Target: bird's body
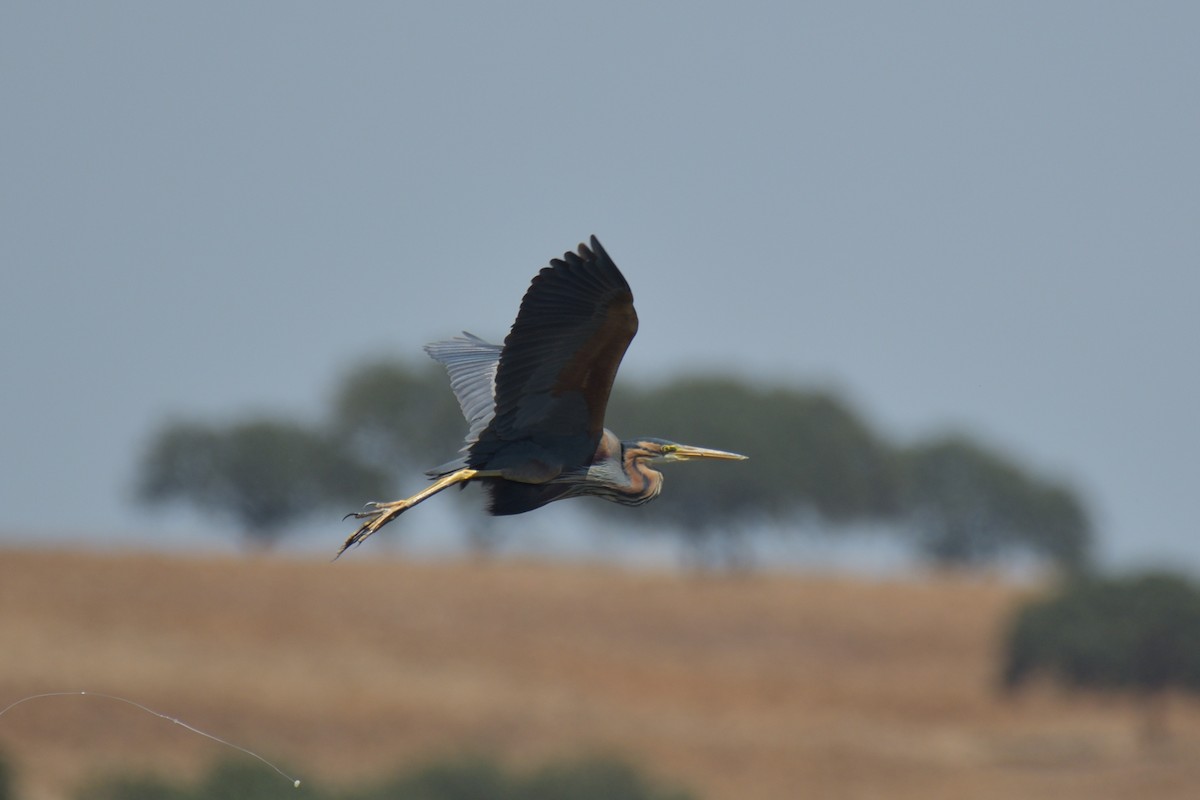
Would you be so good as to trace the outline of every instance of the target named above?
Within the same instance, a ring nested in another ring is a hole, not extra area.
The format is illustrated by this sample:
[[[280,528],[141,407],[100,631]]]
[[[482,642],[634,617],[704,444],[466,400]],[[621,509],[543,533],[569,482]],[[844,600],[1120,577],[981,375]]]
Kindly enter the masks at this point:
[[[452,388],[470,428],[460,457],[426,473],[435,481],[415,496],[392,503],[373,503],[353,517],[365,520],[338,553],[359,543],[407,509],[450,486],[468,481],[483,481],[490,494],[489,512],[497,516],[524,513],[556,500],[591,495],[633,506],[652,500],[661,491],[662,477],[650,464],[693,458],[744,459],[736,454],[651,439],[623,442],[602,424],[617,368],[638,327],[631,288],[594,236],[590,243],[553,261],[533,279],[503,346],[491,344],[470,334],[425,346],[428,354],[447,368]]]

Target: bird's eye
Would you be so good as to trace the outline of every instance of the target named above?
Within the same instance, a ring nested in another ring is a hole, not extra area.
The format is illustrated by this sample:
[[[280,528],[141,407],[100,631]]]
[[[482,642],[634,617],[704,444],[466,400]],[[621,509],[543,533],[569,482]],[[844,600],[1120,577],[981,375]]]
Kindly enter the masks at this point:
[[[674,452],[678,449],[675,445],[669,444],[665,444],[661,446],[661,451],[664,453],[669,453]]]

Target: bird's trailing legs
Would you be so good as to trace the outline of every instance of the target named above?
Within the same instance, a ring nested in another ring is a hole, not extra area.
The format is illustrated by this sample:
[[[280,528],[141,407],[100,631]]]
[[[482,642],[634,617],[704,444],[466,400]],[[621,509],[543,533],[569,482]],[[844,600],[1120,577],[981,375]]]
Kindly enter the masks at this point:
[[[493,471],[484,471],[465,468],[443,476],[420,492],[406,499],[385,503],[372,502],[367,504],[365,511],[351,513],[345,516],[365,520],[362,524],[345,542],[335,556],[335,560],[350,547],[357,545],[408,509],[451,486],[477,478],[498,475]]]

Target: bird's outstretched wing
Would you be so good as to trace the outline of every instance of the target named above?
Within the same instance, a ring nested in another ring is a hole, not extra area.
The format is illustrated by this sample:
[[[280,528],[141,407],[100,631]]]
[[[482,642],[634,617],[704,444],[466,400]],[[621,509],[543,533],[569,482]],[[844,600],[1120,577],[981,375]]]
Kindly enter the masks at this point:
[[[518,316],[506,338],[494,378],[495,396],[494,416],[470,446],[468,460],[473,467],[498,466],[492,459],[509,443],[531,443],[541,455],[552,454],[560,467],[581,466],[589,461],[602,434],[605,411],[618,366],[638,327],[631,288],[594,235],[587,244],[554,260],[534,278],[521,303]]]
[[[503,348],[464,331],[462,336],[427,344],[424,349],[429,356],[445,366],[449,375],[452,390],[469,425],[464,451],[479,438],[480,434],[494,418],[495,408],[495,384],[498,365]],[[453,462],[445,467],[466,466],[462,463]],[[446,469],[440,467],[431,474],[442,474]]]

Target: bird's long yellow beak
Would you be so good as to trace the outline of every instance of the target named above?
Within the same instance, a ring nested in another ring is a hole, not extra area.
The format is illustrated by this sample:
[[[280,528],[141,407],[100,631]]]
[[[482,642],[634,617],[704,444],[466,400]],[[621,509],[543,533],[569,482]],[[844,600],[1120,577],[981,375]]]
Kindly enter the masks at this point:
[[[674,460],[707,459],[730,460],[746,460],[748,456],[730,452],[694,446],[686,445],[676,445],[676,449],[668,455]]]

